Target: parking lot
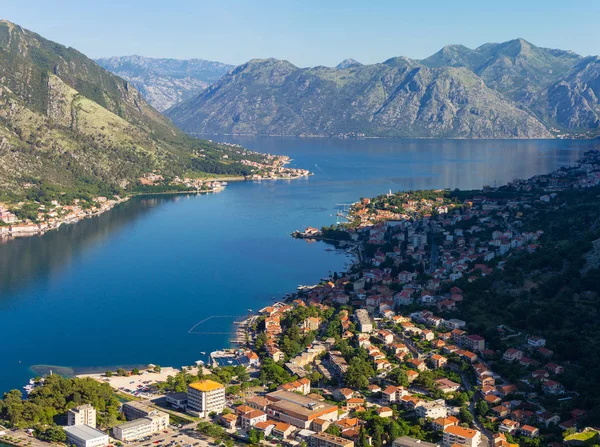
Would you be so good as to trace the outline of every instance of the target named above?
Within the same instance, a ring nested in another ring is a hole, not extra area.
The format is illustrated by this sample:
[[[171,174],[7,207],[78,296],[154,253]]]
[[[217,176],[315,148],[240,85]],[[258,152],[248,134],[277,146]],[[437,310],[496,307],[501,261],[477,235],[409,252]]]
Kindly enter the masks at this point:
[[[129,446],[142,447],[209,447],[209,442],[203,438],[201,434],[192,430],[177,430],[169,429],[152,435],[149,439],[145,439],[133,442],[124,443]]]

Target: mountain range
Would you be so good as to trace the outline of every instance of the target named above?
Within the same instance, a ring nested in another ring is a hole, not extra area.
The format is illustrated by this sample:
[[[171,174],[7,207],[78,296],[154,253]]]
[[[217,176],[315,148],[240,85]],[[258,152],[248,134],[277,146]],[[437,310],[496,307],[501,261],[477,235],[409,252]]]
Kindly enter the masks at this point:
[[[161,112],[197,94],[231,70],[235,66],[222,63],[198,59],[185,60],[162,58],[151,58],[133,55],[133,56],[102,58],[95,60],[99,65],[128,81],[137,89],[154,108]]]
[[[24,200],[45,201],[49,196],[69,202],[73,199],[123,193],[129,190],[143,174],[159,171],[166,178],[188,174],[198,176],[204,173],[239,174],[245,167],[235,161],[235,153],[223,158],[232,151],[227,147],[189,137],[173,125],[170,120],[151,107],[129,82],[107,71],[79,52],[51,41],[5,20],[0,20],[0,201],[9,203]]]
[[[345,60],[335,68],[322,67],[299,68],[287,61],[274,59],[252,60],[234,69],[201,93],[171,108],[165,112],[180,128],[191,133],[327,136],[354,134],[377,136],[440,138],[523,138],[584,137],[597,136],[600,132],[600,59],[596,57],[582,57],[572,52],[538,47],[522,39],[507,42],[486,44],[474,49],[458,45],[447,46],[428,58],[421,60],[397,57],[378,64],[364,65],[352,59]]]

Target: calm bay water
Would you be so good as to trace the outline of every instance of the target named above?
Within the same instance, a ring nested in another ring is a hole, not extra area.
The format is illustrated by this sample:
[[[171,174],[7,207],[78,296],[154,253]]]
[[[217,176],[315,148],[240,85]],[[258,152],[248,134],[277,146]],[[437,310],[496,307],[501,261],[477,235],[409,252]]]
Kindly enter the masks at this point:
[[[310,244],[289,237],[292,230],[335,223],[335,204],[355,202],[359,197],[406,189],[433,188],[473,188],[528,177],[574,163],[587,150],[600,147],[597,141],[518,141],[348,140],[241,137],[214,137],[218,140],[240,143],[253,150],[292,156],[293,166],[311,169],[316,175],[300,180],[232,183],[220,194],[197,196],[159,196],[135,199],[100,217],[64,227],[40,237],[20,239],[0,246],[0,315],[4,339],[0,346],[0,391],[21,387],[33,374],[32,365],[53,365],[83,370],[152,363],[178,367],[203,358],[202,353],[228,346],[228,335],[199,335],[187,333],[196,323],[213,315],[241,316],[295,290],[297,284],[312,284],[331,271],[341,271],[348,258],[320,243]],[[232,319],[211,319],[195,329],[213,332],[229,332]]]

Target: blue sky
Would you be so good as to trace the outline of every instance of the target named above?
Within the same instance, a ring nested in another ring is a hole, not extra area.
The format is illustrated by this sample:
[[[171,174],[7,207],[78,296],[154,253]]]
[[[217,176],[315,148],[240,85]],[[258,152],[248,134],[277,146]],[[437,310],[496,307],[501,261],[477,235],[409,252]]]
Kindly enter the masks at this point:
[[[600,54],[600,0],[522,0],[518,1],[458,0],[451,1],[351,0],[206,1],[202,0],[141,1],[115,0],[0,0],[0,16],[19,24],[57,42],[76,48],[91,57],[138,54],[151,57],[200,58],[238,64],[253,58],[273,57],[288,60],[299,66],[333,65],[350,56],[364,63],[379,62],[391,57],[402,55],[413,58],[424,58],[450,43],[460,43],[472,48],[487,42],[499,42],[521,37],[540,46],[573,50],[583,55]]]

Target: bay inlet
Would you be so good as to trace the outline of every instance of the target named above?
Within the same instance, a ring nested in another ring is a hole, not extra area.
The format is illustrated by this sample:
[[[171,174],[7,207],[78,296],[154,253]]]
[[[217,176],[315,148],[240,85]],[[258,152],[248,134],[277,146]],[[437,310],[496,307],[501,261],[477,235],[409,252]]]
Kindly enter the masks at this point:
[[[392,140],[351,140],[243,137],[211,137],[215,140],[239,143],[252,150],[289,155],[293,160],[290,166],[312,170],[316,175],[302,179],[232,183],[222,192],[209,195],[167,195],[133,198],[102,215],[43,235],[15,240],[0,246],[0,312],[5,340],[0,351],[3,367],[0,383],[2,391],[23,386],[28,378],[40,371],[40,365],[56,365],[76,372],[152,363],[176,367],[206,358],[200,353],[228,347],[232,322],[295,290],[298,284],[313,284],[330,272],[343,270],[349,259],[344,252],[326,250],[328,245],[292,239],[289,234],[296,229],[333,224],[336,220],[336,205],[391,191],[430,188],[452,188],[471,189],[544,173],[573,163],[587,150],[600,147],[597,141],[544,140],[540,141]],[[203,320],[201,332],[222,333],[211,335],[190,334],[190,329]]]

